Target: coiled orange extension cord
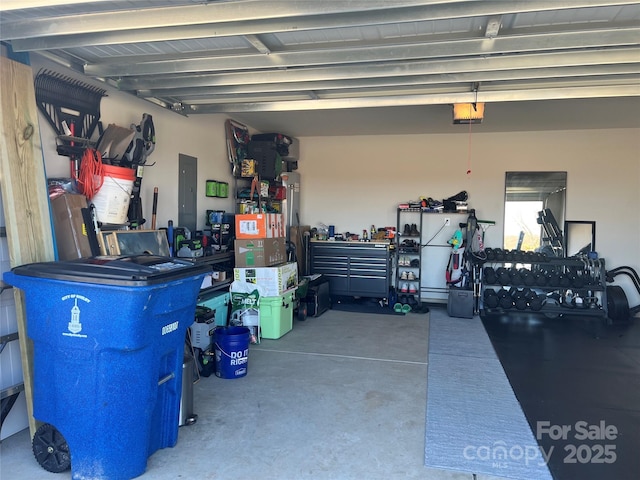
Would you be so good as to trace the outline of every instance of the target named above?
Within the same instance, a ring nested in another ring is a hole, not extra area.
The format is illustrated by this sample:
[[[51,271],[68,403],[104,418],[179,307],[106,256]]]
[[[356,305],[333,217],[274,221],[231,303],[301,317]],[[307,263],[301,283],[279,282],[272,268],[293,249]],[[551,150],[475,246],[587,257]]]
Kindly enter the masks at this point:
[[[104,176],[104,167],[100,152],[91,148],[87,148],[84,152],[81,161],[77,180],[78,186],[78,190],[90,200],[96,194],[103,184]]]

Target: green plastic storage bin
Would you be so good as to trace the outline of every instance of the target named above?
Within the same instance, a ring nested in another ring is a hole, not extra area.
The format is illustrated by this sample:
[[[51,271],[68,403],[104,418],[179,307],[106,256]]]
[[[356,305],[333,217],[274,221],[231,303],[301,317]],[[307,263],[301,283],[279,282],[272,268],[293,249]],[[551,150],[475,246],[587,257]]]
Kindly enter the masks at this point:
[[[270,297],[261,297],[259,302],[261,337],[265,339],[278,339],[293,329],[293,312],[294,308],[295,288],[284,293],[280,296]]]

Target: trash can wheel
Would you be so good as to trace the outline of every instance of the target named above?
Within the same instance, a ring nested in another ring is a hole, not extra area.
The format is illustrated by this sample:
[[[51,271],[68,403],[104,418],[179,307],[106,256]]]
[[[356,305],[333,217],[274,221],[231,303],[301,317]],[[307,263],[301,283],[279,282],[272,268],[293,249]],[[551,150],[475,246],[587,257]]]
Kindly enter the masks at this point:
[[[45,423],[39,427],[34,435],[32,442],[32,449],[35,457],[39,464],[46,470],[53,473],[59,473],[68,470],[71,465],[71,459],[68,444],[63,436],[53,425]]]

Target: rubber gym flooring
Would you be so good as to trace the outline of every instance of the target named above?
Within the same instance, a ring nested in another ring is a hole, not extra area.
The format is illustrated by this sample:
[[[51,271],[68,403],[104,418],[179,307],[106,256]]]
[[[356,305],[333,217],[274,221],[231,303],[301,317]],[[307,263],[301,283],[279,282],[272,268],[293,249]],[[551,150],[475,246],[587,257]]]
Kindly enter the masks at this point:
[[[548,456],[550,470],[555,480],[626,479],[635,479],[640,471],[640,327],[638,320],[626,326],[606,326],[601,319],[572,315],[550,318],[537,314],[514,313],[510,315],[482,315],[482,321],[539,445]]]

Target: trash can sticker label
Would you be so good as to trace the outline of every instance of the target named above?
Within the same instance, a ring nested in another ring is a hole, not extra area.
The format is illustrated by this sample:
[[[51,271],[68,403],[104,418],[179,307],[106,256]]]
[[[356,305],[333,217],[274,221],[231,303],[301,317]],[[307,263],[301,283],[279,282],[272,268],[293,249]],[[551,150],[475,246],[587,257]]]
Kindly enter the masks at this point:
[[[82,330],[82,325],[80,321],[80,309],[78,305],[78,299],[90,304],[90,299],[78,294],[70,294],[62,297],[61,299],[62,301],[73,300],[74,303],[70,311],[70,320],[67,327],[69,332],[62,332],[62,335],[66,336],[83,338],[87,338],[87,334],[79,334]]]
[[[162,335],[165,335],[177,330],[178,328],[179,323],[180,322],[176,321],[162,327]]]

